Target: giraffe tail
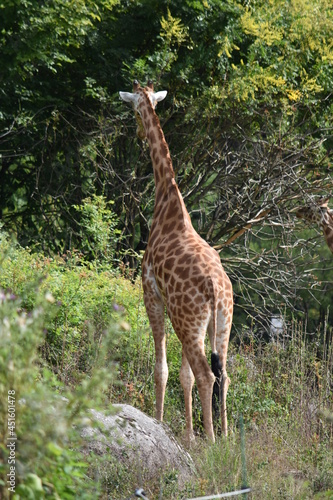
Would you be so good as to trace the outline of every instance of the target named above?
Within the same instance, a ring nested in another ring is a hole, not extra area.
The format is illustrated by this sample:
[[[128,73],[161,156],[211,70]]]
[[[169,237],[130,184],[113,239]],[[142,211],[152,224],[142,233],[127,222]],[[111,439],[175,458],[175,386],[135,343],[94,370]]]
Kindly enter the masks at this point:
[[[213,420],[218,420],[220,413],[221,396],[220,389],[220,383],[222,375],[222,366],[220,360],[219,355],[216,349],[217,316],[217,301],[218,291],[216,282],[213,279],[212,282],[211,307],[212,313],[210,327],[210,341],[212,350],[211,357],[211,368],[215,379],[213,387],[212,400],[212,414]]]
[[[211,365],[212,371],[215,377],[215,380],[213,388],[212,399],[212,411],[214,420],[218,420],[220,413],[220,382],[222,374],[222,367],[219,356],[217,352],[211,352]]]

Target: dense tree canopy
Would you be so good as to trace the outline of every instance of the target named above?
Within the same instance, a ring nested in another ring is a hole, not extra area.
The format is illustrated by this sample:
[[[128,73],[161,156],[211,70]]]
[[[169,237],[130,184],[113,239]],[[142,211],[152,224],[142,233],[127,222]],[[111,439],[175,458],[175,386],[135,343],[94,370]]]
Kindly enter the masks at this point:
[[[84,238],[80,221],[85,211],[77,209],[87,197],[104,196],[118,217],[122,236],[116,235],[118,256],[136,267],[138,253],[145,248],[152,213],[154,190],[148,146],[135,138],[135,122],[131,110],[118,100],[118,90],[130,90],[134,77],[145,83],[148,77],[154,79],[156,89],[168,89],[168,97],[157,109],[170,148],[179,185],[194,224],[202,236],[220,249],[223,262],[234,283],[237,304],[235,325],[250,326],[253,318],[263,320],[267,315],[306,311],[313,327],[325,318],[332,294],[332,260],[322,237],[312,239],[314,229],[307,233],[294,215],[295,208],[317,196],[330,195],[332,188],[331,160],[332,134],[333,43],[333,13],[330,0],[267,1],[205,0],[170,1],[64,0],[13,0],[0,5],[2,29],[0,39],[1,90],[0,95],[0,215],[4,227],[26,245],[39,245],[48,252],[62,252],[80,247]]]

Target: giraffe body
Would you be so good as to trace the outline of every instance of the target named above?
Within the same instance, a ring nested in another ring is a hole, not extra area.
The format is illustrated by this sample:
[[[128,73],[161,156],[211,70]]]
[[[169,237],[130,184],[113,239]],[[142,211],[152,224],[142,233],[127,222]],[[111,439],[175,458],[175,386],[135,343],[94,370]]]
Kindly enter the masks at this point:
[[[304,219],[310,222],[316,223],[320,227],[322,228],[325,239],[328,246],[333,254],[333,211],[329,209],[328,204],[328,199],[320,199],[312,204],[298,209],[296,213],[297,217]]]
[[[142,279],[145,305],[154,337],[156,361],[155,368],[156,410],[156,418],[162,421],[165,390],[168,376],[164,328],[165,308],[182,346],[182,363],[180,373],[180,379],[184,392],[187,435],[188,442],[193,438],[192,409],[192,389],[195,378],[197,384],[203,412],[204,427],[208,436],[214,441],[212,414],[212,395],[215,378],[206,359],[204,341],[207,330],[208,332],[214,360],[219,359],[218,369],[221,399],[221,411],[222,431],[227,434],[226,398],[229,381],[226,370],[227,351],[232,321],[233,307],[232,285],[221,264],[218,253],[205,242],[195,231],[176,183],[169,150],[158,118],[154,110],[157,102],[165,97],[166,92],[154,93],[152,84],[144,89],[135,81],[133,94],[120,92],[121,98],[132,103],[138,123],[138,134],[140,138],[146,137],[149,144],[155,180],[155,198],[154,215],[147,246],[142,265]]]

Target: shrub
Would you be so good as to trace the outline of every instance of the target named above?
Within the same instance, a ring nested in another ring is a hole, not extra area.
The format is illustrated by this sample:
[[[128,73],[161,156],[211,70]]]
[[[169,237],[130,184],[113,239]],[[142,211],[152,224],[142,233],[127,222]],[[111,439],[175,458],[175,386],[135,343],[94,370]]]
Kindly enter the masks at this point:
[[[33,253],[14,244],[2,233],[0,237],[1,262],[0,269],[0,391],[0,452],[1,456],[0,475],[0,498],[8,498],[10,484],[6,482],[10,471],[15,479],[15,498],[96,498],[100,486],[88,476],[88,464],[79,451],[80,443],[79,431],[83,423],[87,425],[86,413],[89,408],[108,405],[107,394],[110,384],[114,382],[115,366],[113,357],[121,330],[117,322],[116,312],[110,307],[111,313],[98,314],[97,305],[93,303],[97,298],[100,281],[96,286],[95,295],[88,295],[92,288],[84,274],[85,269],[76,258],[47,258]],[[63,383],[68,381],[70,368],[76,375],[81,370],[80,382],[71,390]],[[79,348],[83,348],[84,354],[78,354]]]
[[[117,228],[118,222],[118,218],[115,213],[111,210],[112,201],[106,201],[105,197],[94,194],[92,197],[85,198],[80,205],[73,206],[81,216],[80,227],[80,231],[81,243],[80,248],[84,255],[90,260],[96,263],[103,264],[110,264],[114,265],[115,261],[115,252],[116,246],[119,240],[121,231]]]
[[[115,326],[109,332],[104,331],[103,337],[96,350],[94,368],[74,391],[67,390],[42,361],[38,353],[38,348],[44,341],[45,327],[56,314],[58,307],[50,294],[43,295],[37,294],[35,298],[35,306],[29,313],[22,305],[22,300],[11,294],[0,291],[0,422],[1,420],[0,451],[3,460],[0,469],[0,484],[1,498],[8,498],[7,475],[12,465],[16,498],[59,498],[63,499],[78,498],[95,498],[99,488],[87,475],[88,464],[78,450],[80,443],[79,431],[82,425],[88,425],[86,415],[93,401],[95,407],[105,403],[106,389],[113,379],[114,372],[111,354],[118,336],[118,330]]]
[[[29,249],[24,249],[10,241],[4,234],[0,235],[0,253],[3,257],[0,262],[0,282],[3,289],[20,297],[23,306],[28,312],[34,308],[37,287],[46,294],[50,292],[57,306],[55,313],[44,325],[45,333],[40,349],[44,357],[62,382],[75,386],[85,374],[90,373],[95,362],[96,351],[103,337],[103,333],[110,323],[121,322],[125,328],[123,332],[122,350],[132,343],[130,339],[139,335],[146,343],[148,322],[144,312],[141,290],[139,282],[133,284],[110,267],[92,266],[84,261],[76,251],[62,256],[46,257],[41,254],[32,253]],[[114,356],[119,355],[119,349],[114,346]],[[128,361],[134,358],[129,354]]]

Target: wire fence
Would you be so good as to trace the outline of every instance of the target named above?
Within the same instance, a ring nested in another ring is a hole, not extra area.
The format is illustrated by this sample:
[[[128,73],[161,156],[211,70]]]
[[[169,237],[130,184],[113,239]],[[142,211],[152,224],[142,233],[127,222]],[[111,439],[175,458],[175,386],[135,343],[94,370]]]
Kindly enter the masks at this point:
[[[245,489],[237,490],[232,492],[228,492],[220,494],[216,494],[207,496],[196,497],[185,500],[211,500],[215,499],[226,498],[241,495],[246,494],[251,492],[251,488],[247,488]],[[148,499],[145,494],[145,492],[141,489],[137,489],[135,492],[135,496],[140,498],[144,500],[148,500]]]
[[[186,500],[208,500],[224,498],[241,495],[251,492],[251,488],[245,488],[247,489],[243,489],[231,492],[228,492],[220,494],[205,496],[192,498]]]

